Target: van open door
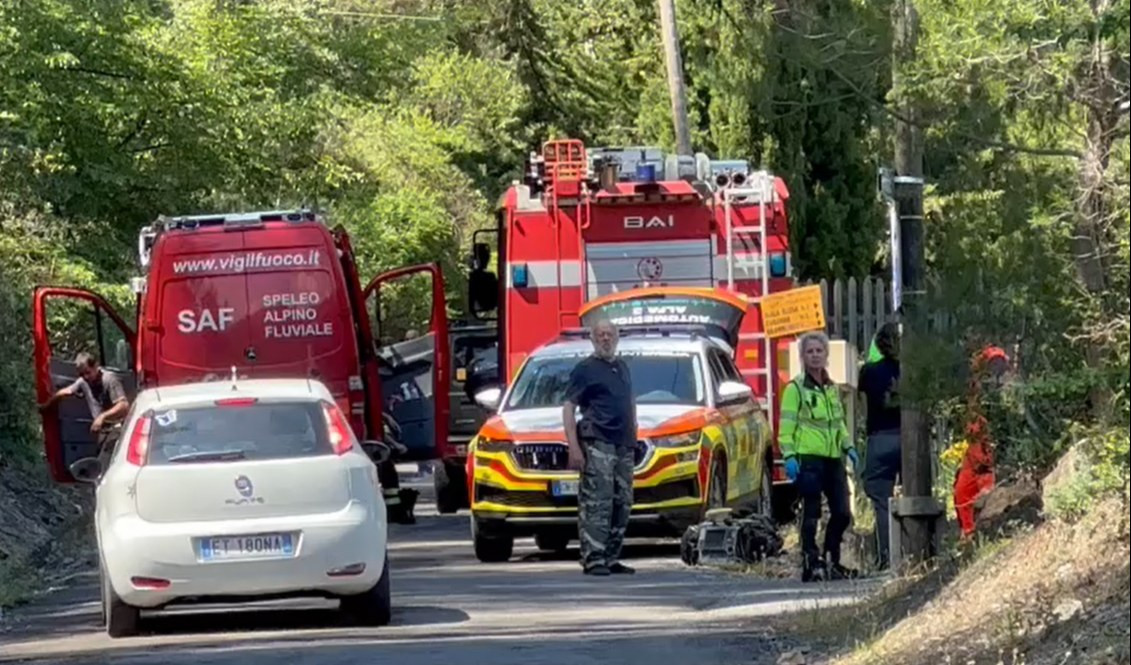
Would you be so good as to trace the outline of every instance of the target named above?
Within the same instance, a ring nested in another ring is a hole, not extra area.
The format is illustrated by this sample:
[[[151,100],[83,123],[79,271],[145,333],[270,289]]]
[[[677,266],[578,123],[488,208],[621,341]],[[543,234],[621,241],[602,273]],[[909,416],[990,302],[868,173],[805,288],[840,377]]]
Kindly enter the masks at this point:
[[[401,443],[408,449],[402,460],[421,461],[435,459],[442,453],[448,437],[450,407],[448,397],[450,378],[450,361],[448,343],[448,326],[443,278],[439,265],[433,263],[395,269],[377,276],[364,289],[366,310],[373,322],[375,341],[381,361],[381,391],[384,401],[384,413],[397,424]],[[402,291],[400,298],[382,300],[382,289]],[[390,309],[395,303],[399,309]]]
[[[78,353],[85,352],[95,356],[105,370],[119,376],[130,400],[135,397],[137,379],[135,359],[136,339],[134,331],[100,296],[85,290],[60,287],[38,287],[33,294],[33,328],[36,392],[38,403],[43,404],[58,390],[74,383],[79,376],[74,361]],[[93,418],[85,401],[76,397],[63,400],[42,413],[44,450],[51,476],[57,483],[76,483],[69,469],[70,465],[79,459],[97,456],[98,444],[90,429]]]

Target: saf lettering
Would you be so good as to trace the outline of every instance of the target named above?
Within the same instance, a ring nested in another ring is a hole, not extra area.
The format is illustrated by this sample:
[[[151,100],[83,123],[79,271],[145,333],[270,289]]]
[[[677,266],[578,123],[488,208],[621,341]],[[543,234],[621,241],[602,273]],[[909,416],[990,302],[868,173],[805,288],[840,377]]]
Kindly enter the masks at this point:
[[[206,331],[215,332],[225,331],[234,320],[234,308],[217,308],[215,315],[212,310],[205,308],[198,314],[192,310],[181,310],[178,314],[178,329],[183,333],[192,334]]]

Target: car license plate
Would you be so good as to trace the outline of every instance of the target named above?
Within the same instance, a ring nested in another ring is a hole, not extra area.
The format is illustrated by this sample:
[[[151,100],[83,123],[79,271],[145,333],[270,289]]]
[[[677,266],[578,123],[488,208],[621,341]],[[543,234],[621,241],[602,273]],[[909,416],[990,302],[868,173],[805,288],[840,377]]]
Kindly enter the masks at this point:
[[[552,494],[556,497],[576,496],[579,492],[579,481],[575,480],[560,480],[551,482],[551,488]]]
[[[294,536],[290,533],[276,533],[239,536],[207,537],[199,540],[199,556],[201,561],[232,560],[266,558],[286,558],[294,555]]]

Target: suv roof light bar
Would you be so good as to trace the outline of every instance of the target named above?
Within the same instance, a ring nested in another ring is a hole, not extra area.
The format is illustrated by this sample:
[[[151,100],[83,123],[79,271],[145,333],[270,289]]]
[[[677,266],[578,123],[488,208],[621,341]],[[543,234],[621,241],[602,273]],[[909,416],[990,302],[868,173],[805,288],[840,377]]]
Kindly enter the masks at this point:
[[[693,338],[703,335],[711,336],[710,327],[696,324],[668,324],[663,326],[628,325],[618,327],[618,332],[620,337],[655,335],[669,337],[673,334],[682,335],[688,335]],[[560,334],[560,338],[567,339],[588,339],[591,335],[589,328],[570,328],[563,330]]]

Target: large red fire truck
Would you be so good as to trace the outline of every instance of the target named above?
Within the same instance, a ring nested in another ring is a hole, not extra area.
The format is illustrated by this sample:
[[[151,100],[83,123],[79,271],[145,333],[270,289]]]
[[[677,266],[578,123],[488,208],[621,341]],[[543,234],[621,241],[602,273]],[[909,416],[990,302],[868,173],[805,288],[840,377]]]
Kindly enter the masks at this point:
[[[666,155],[656,148],[608,148],[587,150],[580,140],[559,140],[546,143],[541,154],[532,155],[524,178],[507,189],[497,212],[497,229],[477,234],[473,250],[469,300],[477,316],[495,319],[498,332],[498,378],[507,383],[532,350],[578,324],[581,305],[600,296],[642,286],[714,286],[746,294],[752,303],[741,327],[736,352],[736,363],[776,426],[778,394],[785,382],[789,339],[771,339],[763,334],[758,297],[793,288],[786,210],[788,190],[782,179],[739,160],[712,160],[702,153],[692,156]],[[790,490],[775,442],[775,507],[787,513]],[[442,453],[448,482],[467,481],[460,450],[449,448]],[[491,270],[491,252],[498,274]]]

